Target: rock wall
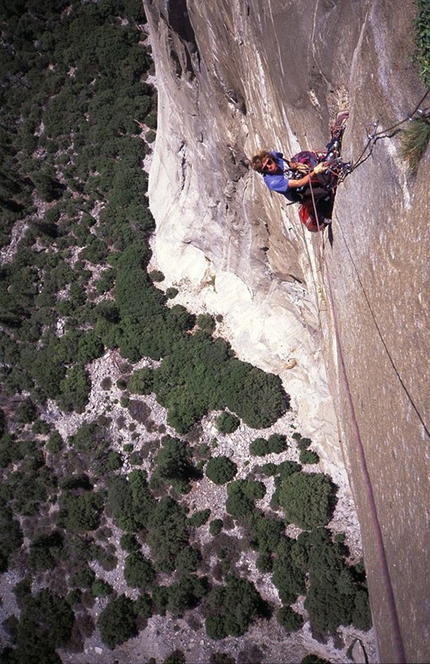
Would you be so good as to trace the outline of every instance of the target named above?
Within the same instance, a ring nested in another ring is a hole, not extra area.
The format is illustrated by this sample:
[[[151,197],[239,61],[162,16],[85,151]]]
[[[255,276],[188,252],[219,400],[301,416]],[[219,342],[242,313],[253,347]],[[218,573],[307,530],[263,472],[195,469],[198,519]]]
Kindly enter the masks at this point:
[[[350,119],[344,141],[344,158],[355,161],[365,148],[369,123],[376,122],[378,131],[406,118],[424,94],[412,63],[412,23],[415,9],[414,0],[220,0],[216,3],[193,0],[144,0],[155,64],[159,101],[159,124],[150,175],[150,204],[157,226],[154,242],[154,264],[164,272],[167,284],[181,287],[182,301],[191,309],[223,315],[223,331],[241,358],[281,376],[302,430],[319,441],[323,462],[332,470],[346,465],[359,516],[381,662],[424,662],[430,660],[428,630],[430,608],[426,558],[428,546],[428,398],[424,379],[429,369],[429,341],[425,334],[429,323],[428,208],[425,179],[429,153],[413,179],[398,154],[398,137],[378,140],[370,158],[339,187],[331,233],[312,235],[300,224],[295,206],[286,206],[281,196],[270,194],[257,174],[248,169],[248,158],[261,147],[282,149],[286,155],[308,148],[322,149],[329,138],[329,125],[337,111],[350,106]]]

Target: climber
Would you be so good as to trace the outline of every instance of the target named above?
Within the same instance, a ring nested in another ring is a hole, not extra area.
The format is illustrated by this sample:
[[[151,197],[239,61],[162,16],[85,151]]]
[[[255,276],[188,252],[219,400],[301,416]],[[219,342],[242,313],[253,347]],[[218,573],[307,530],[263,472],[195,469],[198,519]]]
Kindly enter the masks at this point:
[[[274,191],[283,195],[291,202],[301,202],[305,197],[306,189],[309,189],[310,185],[318,184],[313,177],[323,173],[327,170],[327,166],[324,162],[320,162],[313,166],[312,161],[308,161],[308,164],[297,161],[292,161],[284,159],[282,153],[273,151],[262,150],[251,159],[251,168],[263,175],[264,182],[270,190]],[[293,178],[298,172],[302,176],[298,179]],[[327,195],[327,191],[324,190],[323,194]]]

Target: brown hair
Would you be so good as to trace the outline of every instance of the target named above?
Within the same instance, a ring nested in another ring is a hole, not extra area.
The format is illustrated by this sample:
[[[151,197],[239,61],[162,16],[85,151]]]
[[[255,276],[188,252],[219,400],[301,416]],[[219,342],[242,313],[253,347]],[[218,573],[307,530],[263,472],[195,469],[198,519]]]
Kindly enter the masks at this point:
[[[273,159],[273,155],[267,150],[263,150],[258,153],[252,157],[250,164],[252,169],[260,173],[264,172],[263,171],[263,163],[266,159],[271,158]]]

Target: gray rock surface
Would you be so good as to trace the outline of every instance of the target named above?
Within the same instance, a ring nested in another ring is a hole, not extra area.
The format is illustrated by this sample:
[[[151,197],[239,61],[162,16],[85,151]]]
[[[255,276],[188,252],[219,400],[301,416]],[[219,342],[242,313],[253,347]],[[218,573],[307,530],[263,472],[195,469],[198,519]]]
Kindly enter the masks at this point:
[[[377,132],[407,117],[425,94],[412,63],[414,1],[384,0],[219,0],[215,2],[145,0],[159,92],[159,126],[150,176],[150,204],[157,223],[153,263],[166,274],[166,283],[181,286],[183,302],[193,309],[223,315],[226,335],[241,358],[281,375],[299,421],[323,441],[322,458],[328,467],[346,466],[359,515],[380,657],[383,662],[429,662],[428,493],[429,398],[425,377],[429,375],[429,217],[427,183],[429,151],[414,178],[400,159],[398,136],[377,140],[371,156],[339,186],[331,234],[310,235],[300,223],[294,206],[287,207],[280,196],[269,194],[259,176],[248,169],[247,159],[260,147],[281,149],[289,156],[299,149],[324,148],[335,112],[349,106],[351,115],[344,141],[344,158],[356,161],[366,144],[369,123],[375,122]]]

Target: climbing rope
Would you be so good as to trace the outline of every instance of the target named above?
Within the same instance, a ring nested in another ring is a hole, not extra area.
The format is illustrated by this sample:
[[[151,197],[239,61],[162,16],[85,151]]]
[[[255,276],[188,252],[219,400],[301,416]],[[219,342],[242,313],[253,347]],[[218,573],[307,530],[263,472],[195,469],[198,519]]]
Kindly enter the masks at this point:
[[[372,154],[374,147],[378,140],[385,138],[391,138],[397,134],[400,130],[401,125],[411,120],[415,114],[419,111],[420,107],[430,92],[430,88],[429,87],[423,96],[415,107],[413,111],[406,116],[406,117],[385,129],[377,131],[378,122],[369,123],[366,128],[367,130],[367,142],[362,152],[356,161],[345,164],[345,168],[340,170],[338,181],[343,182],[346,177],[364,163]]]

